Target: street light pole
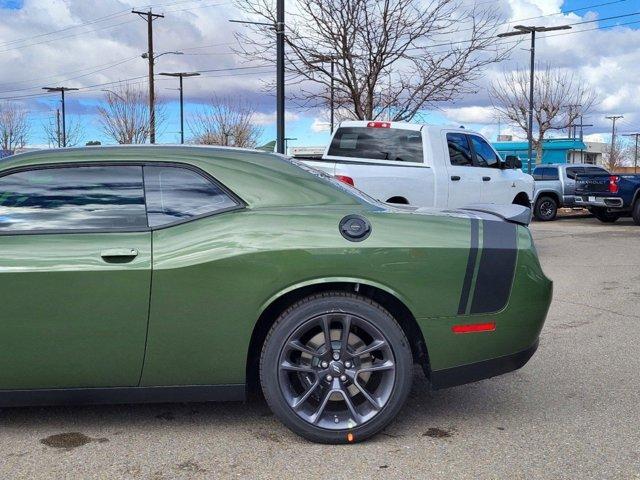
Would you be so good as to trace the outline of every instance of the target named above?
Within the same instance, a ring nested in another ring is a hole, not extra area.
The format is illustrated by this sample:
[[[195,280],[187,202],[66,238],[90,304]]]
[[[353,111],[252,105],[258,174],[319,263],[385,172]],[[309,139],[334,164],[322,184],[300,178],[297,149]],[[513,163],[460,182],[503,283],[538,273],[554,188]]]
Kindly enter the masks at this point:
[[[201,75],[197,72],[179,72],[171,73],[163,72],[159,75],[174,77],[179,77],[179,87],[180,109],[180,143],[184,145],[184,109],[183,86],[183,77],[192,77]]]
[[[277,102],[277,134],[276,151],[281,154],[285,154],[285,60],[285,9],[284,0],[277,0],[277,10],[276,14],[277,18],[276,30],[277,42],[277,66],[277,76],[276,80],[277,86],[276,90]]]
[[[60,92],[61,94],[62,121],[62,146],[65,147],[67,146],[66,130],[66,121],[65,98],[65,91],[75,91],[79,88],[61,87],[42,87],[49,92]]]
[[[542,32],[571,29],[571,25],[565,25],[553,27],[525,26],[521,25],[514,26],[515,31],[500,34],[497,36],[501,38],[505,37],[530,34],[531,35],[530,58],[530,77],[529,100],[528,125],[528,172],[532,173],[533,139],[533,121],[534,99],[535,62],[535,50],[536,32]]]

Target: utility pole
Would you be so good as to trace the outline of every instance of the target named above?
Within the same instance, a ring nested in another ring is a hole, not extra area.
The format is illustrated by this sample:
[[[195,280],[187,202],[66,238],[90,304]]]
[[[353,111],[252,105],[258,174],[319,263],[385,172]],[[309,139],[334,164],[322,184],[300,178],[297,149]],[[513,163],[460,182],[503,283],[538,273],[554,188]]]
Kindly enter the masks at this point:
[[[180,143],[184,145],[184,110],[183,87],[183,77],[192,77],[201,75],[197,72],[181,72],[171,73],[163,72],[159,74],[163,76],[178,77],[179,79],[179,87],[180,109]]]
[[[532,173],[533,138],[533,121],[534,99],[535,60],[535,44],[536,32],[544,32],[558,30],[565,30],[573,28],[569,25],[565,25],[553,27],[529,26],[518,25],[514,26],[515,31],[499,34],[498,37],[504,37],[531,34],[530,59],[530,81],[528,123],[528,172]]]
[[[634,162],[634,173],[637,174],[638,164],[638,143],[640,135],[640,132],[639,132],[624,135],[630,137],[635,137],[635,143]]]
[[[584,144],[584,127],[592,127],[595,125],[591,124],[584,124],[583,121],[583,116],[581,113],[580,118],[580,124],[577,125],[577,127],[580,127],[580,134],[579,138],[581,143]],[[584,163],[584,150],[585,149],[581,148],[580,153],[580,159],[581,163]]]
[[[49,92],[60,92],[61,94],[62,121],[62,146],[65,147],[67,146],[66,131],[66,122],[65,99],[65,91],[75,91],[79,88],[73,88],[60,86],[58,87],[43,87],[43,89]]]
[[[153,50],[153,21],[159,18],[164,18],[164,15],[160,14],[153,14],[150,8],[148,12],[132,10],[132,13],[137,15],[147,22],[148,36],[148,50],[146,55],[149,63],[149,110],[150,118],[149,133],[150,143],[154,144],[156,139],[155,124],[155,103],[154,68],[154,64],[155,60]]]
[[[276,24],[277,62],[276,61],[277,76],[276,80],[277,86],[276,90],[277,102],[277,134],[276,151],[281,154],[285,154],[285,4],[284,0],[277,0]]]
[[[61,146],[61,135],[60,114],[60,109],[56,109],[56,131],[57,145],[59,149]]]

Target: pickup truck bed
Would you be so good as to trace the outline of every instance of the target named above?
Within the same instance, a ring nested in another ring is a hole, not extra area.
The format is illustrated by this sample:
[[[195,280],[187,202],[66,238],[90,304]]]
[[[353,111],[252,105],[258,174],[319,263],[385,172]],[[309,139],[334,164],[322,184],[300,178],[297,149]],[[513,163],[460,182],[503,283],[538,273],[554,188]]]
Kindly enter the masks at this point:
[[[601,174],[585,174],[577,176],[576,187],[576,205],[586,207],[600,220],[607,223],[614,222],[622,216],[632,216],[636,224],[640,226],[640,175],[613,174],[609,175]]]

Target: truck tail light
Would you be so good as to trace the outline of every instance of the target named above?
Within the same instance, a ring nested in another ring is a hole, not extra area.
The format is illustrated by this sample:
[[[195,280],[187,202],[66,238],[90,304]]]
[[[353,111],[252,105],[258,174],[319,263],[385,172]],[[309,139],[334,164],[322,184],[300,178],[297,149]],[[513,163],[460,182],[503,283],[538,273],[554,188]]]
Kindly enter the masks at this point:
[[[371,121],[373,122],[368,122],[367,127],[370,128],[391,128],[391,124],[390,122],[376,121]]]
[[[612,175],[609,179],[609,192],[614,194],[619,192],[618,181],[619,183],[620,178],[619,176]]]
[[[341,182],[342,182],[351,186],[355,186],[355,183],[352,177],[347,176],[343,175],[336,175],[335,178]]]

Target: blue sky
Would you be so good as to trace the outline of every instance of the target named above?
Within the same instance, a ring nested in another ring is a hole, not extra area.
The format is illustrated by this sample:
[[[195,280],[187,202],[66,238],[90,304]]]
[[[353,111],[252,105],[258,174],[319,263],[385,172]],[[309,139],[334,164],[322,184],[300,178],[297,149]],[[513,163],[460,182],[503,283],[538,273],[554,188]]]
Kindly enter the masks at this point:
[[[68,94],[67,110],[70,122],[79,117],[85,126],[85,140],[105,140],[94,112],[104,93],[89,86],[146,75],[146,62],[138,56],[146,49],[146,32],[143,22],[132,17],[128,11],[136,3],[125,0],[0,0],[0,98],[11,99],[33,112],[31,144],[42,144],[44,140],[41,124],[48,120],[59,104],[57,96],[41,96],[41,87],[53,82],[84,88],[81,92]],[[538,41],[538,58],[575,72],[596,90],[601,101],[588,120],[595,125],[589,133],[606,136],[609,124],[604,118],[604,114],[623,113],[625,117],[620,124],[623,130],[640,130],[640,48],[639,23],[622,28],[597,31]],[[156,51],[179,49],[194,52],[183,56],[163,56],[156,71],[186,71],[234,67],[243,64],[223,44],[233,37],[234,26],[227,21],[239,15],[227,3],[218,7],[210,0],[158,0],[156,11],[163,11],[168,15],[156,26]],[[275,98],[266,92],[259,78],[272,75],[268,72],[260,75],[214,77],[185,80],[186,117],[202,108],[202,103],[214,95],[228,95],[245,99],[255,105],[261,114],[265,143],[275,137]],[[544,15],[535,23],[556,24],[627,14],[640,10],[640,0],[495,0],[505,9],[512,12],[511,20]],[[428,122],[462,125],[479,130],[494,139],[498,131],[497,121],[493,120],[486,90],[490,81],[503,71],[528,64],[528,52],[518,47],[509,60],[486,71],[476,94],[442,105],[432,111],[422,112]],[[326,121],[324,111],[299,109],[289,101],[290,118],[287,123],[287,136],[299,138],[290,145],[323,145],[328,141],[329,133],[317,131],[318,122]],[[169,121],[165,126],[160,142],[177,142],[179,127],[176,82],[173,78],[157,82],[157,95],[165,100]],[[610,4],[582,10],[566,16],[557,13],[606,2]],[[601,27],[640,19],[640,16],[602,22]],[[107,20],[82,28],[76,26],[106,16]],[[518,133],[515,129],[503,124],[501,133]],[[62,28],[70,30],[48,36],[42,34]],[[597,24],[587,24],[576,29],[592,28]]]

